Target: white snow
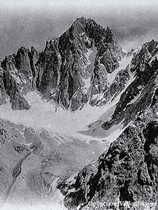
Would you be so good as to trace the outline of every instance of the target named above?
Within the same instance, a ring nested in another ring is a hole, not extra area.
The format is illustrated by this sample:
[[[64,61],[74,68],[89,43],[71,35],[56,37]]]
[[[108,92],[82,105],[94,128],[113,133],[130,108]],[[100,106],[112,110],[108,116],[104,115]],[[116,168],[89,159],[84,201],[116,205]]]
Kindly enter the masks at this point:
[[[36,92],[30,92],[25,97],[27,101],[31,104],[31,108],[29,110],[25,110],[19,111],[20,110],[13,111],[9,103],[0,106],[0,117],[1,119],[5,119],[15,123],[22,124],[32,127],[36,129],[41,129],[43,128],[54,133],[58,133],[61,135],[68,136],[66,137],[73,136],[83,137],[83,136],[77,132],[83,130],[88,125],[94,121],[106,111],[109,106],[101,107],[94,107],[87,105],[81,110],[80,110],[73,112],[66,111],[59,107],[57,112],[55,112],[55,104],[50,103],[41,99],[41,96]]]
[[[129,105],[135,103],[141,96],[141,92],[135,96],[127,105]]]
[[[51,202],[50,200],[52,199],[45,201],[39,201],[35,203],[25,203],[25,202],[23,203],[16,200],[16,203],[15,201],[13,202],[7,203],[2,207],[1,205],[1,210],[38,210],[36,209],[41,210],[67,210],[67,209],[64,205],[62,195],[59,195],[59,191],[56,195],[57,196],[59,196],[54,198],[53,198]]]
[[[104,94],[101,92],[102,93],[98,93],[91,96],[91,100],[97,100],[98,101],[103,99]]]
[[[20,77],[13,72],[11,72],[11,75],[16,82],[17,84],[21,84],[22,83]]]
[[[92,63],[90,61],[90,56],[93,52],[93,50],[92,49],[88,49],[87,53],[85,54],[87,61],[87,65],[86,63],[85,68]]]
[[[96,54],[95,49],[88,49],[88,50],[85,54],[85,55],[87,62],[88,63],[84,64],[84,67],[83,67],[86,72],[87,67],[91,68],[90,69],[92,68],[93,70],[94,66],[94,58],[93,58],[95,54]],[[82,91],[85,93],[89,93],[89,92],[91,85],[91,81],[92,73],[93,72],[89,73],[90,74],[85,76],[87,76],[86,78],[82,78],[82,79],[84,83],[84,88],[83,86]]]
[[[84,87],[82,89],[83,92],[87,93],[91,85],[91,77],[90,77],[86,79],[83,79],[84,85]]]
[[[124,91],[125,93],[125,91],[128,87],[135,79],[135,74],[131,74],[130,77],[130,78],[126,84],[125,88],[120,92],[118,96],[114,98],[114,103],[116,104],[120,99],[121,96]],[[113,99],[111,100],[112,102],[113,100]]]
[[[7,201],[0,203],[1,205],[1,210],[41,210],[67,210],[67,209],[64,205],[64,197],[61,193],[56,187],[57,182],[58,178],[56,178],[53,182],[51,187],[53,187],[51,191],[47,194],[43,194],[40,198],[35,197],[35,196],[31,191],[29,196],[28,194],[25,196],[18,196],[18,200],[14,191],[13,194],[11,194],[7,200]]]
[[[107,73],[107,80],[108,86],[110,86],[114,80],[119,71],[120,71],[126,68],[129,63],[131,62],[132,56],[131,54],[131,56],[127,56],[123,57],[119,63],[119,67],[114,71],[111,73]]]

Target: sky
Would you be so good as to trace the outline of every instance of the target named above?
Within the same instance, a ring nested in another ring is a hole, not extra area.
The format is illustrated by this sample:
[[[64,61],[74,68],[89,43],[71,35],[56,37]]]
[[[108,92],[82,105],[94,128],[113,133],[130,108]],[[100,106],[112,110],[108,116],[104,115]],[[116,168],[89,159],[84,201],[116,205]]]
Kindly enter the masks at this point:
[[[128,50],[139,46],[144,42],[154,38],[158,40],[158,21],[157,17],[158,9],[158,0],[83,0],[0,0],[0,57],[3,57],[9,54],[15,53],[20,46],[24,46],[29,47],[33,45],[40,50],[44,48],[46,40],[52,39],[61,35],[72,23],[77,17],[83,16],[92,18],[105,27],[109,25],[112,29],[123,47]]]
[[[62,9],[60,8],[62,7],[66,7],[71,8],[69,7],[78,8],[84,6],[84,8],[88,8],[105,7],[109,8],[120,7],[120,8],[125,7],[134,7],[132,8],[141,7],[147,7],[155,5],[158,5],[158,4],[157,0],[127,0],[102,0],[58,0],[33,0],[35,1],[29,0],[1,0],[1,6],[5,8],[6,7],[11,8],[9,9],[22,8],[31,8],[31,7],[36,9],[46,7],[44,8],[53,7]]]

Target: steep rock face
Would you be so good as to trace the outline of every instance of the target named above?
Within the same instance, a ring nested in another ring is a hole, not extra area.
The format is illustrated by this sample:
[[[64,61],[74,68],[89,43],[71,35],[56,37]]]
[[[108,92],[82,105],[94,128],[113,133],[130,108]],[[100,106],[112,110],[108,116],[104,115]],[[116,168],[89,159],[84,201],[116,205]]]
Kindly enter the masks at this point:
[[[7,97],[4,84],[3,77],[4,73],[2,68],[0,68],[0,105],[4,104],[6,101],[6,97]]]
[[[29,49],[27,49],[23,47],[21,47],[17,52],[17,54],[15,56],[15,66],[19,71],[20,73],[24,74],[27,78],[32,77],[32,74],[30,60],[29,56],[30,52]]]
[[[4,74],[4,84],[7,95],[9,96],[12,109],[14,110],[29,109],[30,107],[30,106],[23,96],[22,95],[19,90],[17,86],[16,79],[15,81],[13,77],[12,77],[8,71],[5,71]]]
[[[45,50],[41,53],[37,64],[37,68],[39,73],[37,82],[37,86],[40,91],[48,98],[54,99],[57,103],[63,106],[64,108],[74,110],[81,108],[85,103],[90,102],[90,104],[94,104],[91,101],[94,95],[103,94],[107,87],[106,80],[107,74],[113,72],[119,65],[119,61],[123,55],[122,49],[118,44],[109,28],[105,29],[92,20],[91,19],[79,18],[72,25],[66,32],[57,39],[52,41],[47,42]]]
[[[29,109],[30,106],[23,96],[25,94],[29,91],[34,89],[35,87],[35,81],[37,77],[37,72],[35,66],[36,61],[37,62],[38,58],[38,54],[36,50],[32,46],[31,50],[22,47],[18,50],[16,56],[15,54],[5,57],[1,64],[2,68],[4,69],[2,78],[5,90],[10,99],[11,104],[13,109]]]
[[[37,68],[36,69],[36,64],[38,61],[39,57],[39,53],[37,51],[34,47],[31,47],[31,50],[29,54],[30,64],[30,65],[32,72],[32,89],[36,89],[36,83],[38,75]]]
[[[38,53],[34,47],[30,48],[32,49],[30,50],[24,47],[20,47],[22,48],[18,49],[17,53],[9,56],[6,56],[1,65],[3,69],[9,72],[12,76],[16,82],[20,92],[25,93],[26,93],[34,88],[33,82],[34,83],[35,83],[34,80],[37,76],[37,71],[36,73],[35,65],[38,59]]]
[[[117,124],[121,122],[125,127],[131,120],[135,120],[135,119],[140,112],[144,110],[150,105],[153,95],[154,92],[157,86],[158,62],[157,58],[158,42],[152,40],[152,41],[144,44],[142,48],[133,58],[130,65],[130,71],[133,75],[134,73],[134,78],[131,84],[123,92],[114,112],[111,120],[107,122],[104,123],[103,128],[108,129],[115,124]]]
[[[91,105],[96,105],[98,106],[102,105],[106,105],[109,101],[109,103],[112,103],[122,91],[126,89],[127,86],[131,83],[133,79],[133,75],[130,72],[130,68],[128,64],[126,62],[130,63],[131,57],[130,59],[126,56],[124,56],[124,57],[120,63],[120,64],[124,62],[123,60],[125,60],[125,64],[121,65],[120,66],[116,71],[111,74],[106,75],[106,78],[103,79],[103,85],[105,82],[106,86],[105,84],[106,87],[103,93],[102,92],[92,95],[91,100]],[[105,71],[104,67],[103,70],[104,71]]]

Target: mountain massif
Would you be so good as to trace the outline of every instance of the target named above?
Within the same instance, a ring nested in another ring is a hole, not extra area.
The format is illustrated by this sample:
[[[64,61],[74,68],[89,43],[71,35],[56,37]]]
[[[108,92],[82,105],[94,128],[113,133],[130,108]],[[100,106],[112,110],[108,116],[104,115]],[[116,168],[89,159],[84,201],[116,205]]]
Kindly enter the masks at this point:
[[[62,136],[52,138],[44,131],[37,136],[32,128],[13,124],[4,120],[0,121],[0,152],[3,156],[0,171],[0,186],[4,192],[5,197],[8,197],[10,190],[21,173],[23,162],[27,159],[35,161],[39,169],[27,177],[28,183],[37,194],[46,194],[51,191],[55,179],[55,188],[60,191],[64,197],[64,204],[67,209],[94,209],[98,210],[105,209],[118,209],[122,210],[131,209],[156,209],[158,198],[158,42],[153,40],[143,44],[141,48],[127,53],[121,47],[110,27],[104,28],[91,19],[87,19],[82,17],[73,22],[69,29],[58,38],[46,42],[45,50],[38,52],[33,46],[30,50],[22,47],[15,54],[8,56],[1,62],[0,77],[0,105],[10,104],[13,110],[23,110],[28,111],[32,105],[26,99],[27,94],[33,91],[37,91],[43,101],[44,100],[57,108],[63,109],[67,112],[81,112],[87,107],[92,110],[96,108],[106,110],[102,116],[87,126],[87,130],[79,131],[89,139],[102,135],[103,140],[111,142],[107,148],[103,142],[101,148],[105,147],[105,151],[101,150],[97,142],[92,146],[81,143],[79,139],[72,139],[72,143],[63,143]],[[68,173],[54,175],[44,169],[51,167],[58,171],[57,165],[62,161],[70,167]],[[14,157],[16,164],[13,169],[7,161],[6,152],[14,150],[13,155],[9,155],[10,160]],[[59,152],[64,151],[66,146],[66,155],[71,156],[72,151],[75,158],[72,167],[72,162]],[[110,136],[119,128],[121,132],[111,140]],[[6,193],[5,189],[8,180],[12,180]],[[69,148],[77,145],[76,155],[74,148],[69,152]],[[83,165],[85,157],[90,161]],[[85,155],[84,146],[90,153]],[[91,156],[95,153],[95,161]],[[84,156],[82,160],[82,151],[84,151]],[[27,170],[25,169],[24,178]]]
[[[9,96],[13,109],[29,109],[29,104],[24,100],[23,95],[30,90],[37,89],[43,97],[49,100],[53,100],[56,104],[66,109],[74,110],[81,109],[87,102],[93,106],[103,104],[108,100],[106,92],[109,87],[107,80],[107,74],[109,75],[118,68],[120,59],[124,54],[110,28],[105,29],[99,25],[92,19],[78,18],[65,33],[58,38],[54,40],[47,41],[44,51],[39,53],[32,47],[30,50],[23,47],[18,50],[16,55],[12,55],[5,58],[2,62],[2,69],[4,76],[2,79],[3,91]],[[0,101],[5,102],[4,92]],[[112,94],[116,90],[111,90]]]

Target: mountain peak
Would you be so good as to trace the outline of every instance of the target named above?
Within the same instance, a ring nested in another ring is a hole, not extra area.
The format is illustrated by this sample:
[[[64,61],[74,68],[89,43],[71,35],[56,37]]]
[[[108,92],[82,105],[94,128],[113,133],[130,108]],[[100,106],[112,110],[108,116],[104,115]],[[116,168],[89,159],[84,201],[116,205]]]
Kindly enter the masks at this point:
[[[83,107],[85,103],[90,102],[93,95],[102,94],[106,86],[106,72],[110,73],[114,71],[119,65],[118,61],[122,55],[122,50],[118,43],[114,38],[112,31],[109,27],[105,28],[100,25],[90,18],[80,17],[75,20],[72,24],[69,29],[58,38],[46,42],[46,46],[44,52],[42,53],[38,62],[38,68],[42,69],[42,76],[40,76],[37,86],[42,93],[47,96],[54,100],[65,108],[73,111]],[[100,71],[105,71],[104,76],[104,80],[101,76],[102,72]],[[101,66],[103,64],[104,70],[101,70]],[[93,54],[93,60],[89,57]],[[89,81],[86,86],[85,81]],[[88,65],[90,69],[88,71]],[[95,79],[92,77],[96,77]],[[91,84],[93,80],[93,84]]]
[[[97,47],[99,42],[102,41],[105,43],[109,43],[116,42],[115,38],[114,37],[113,33],[110,27],[108,26],[105,28],[99,24],[94,20],[90,18],[80,17],[74,21],[69,29],[68,29],[66,34],[73,38],[73,40],[76,36],[84,33],[88,37],[93,40],[94,40],[95,46]]]
[[[79,23],[77,22],[83,23],[87,22],[87,18],[82,16],[83,17],[80,17],[76,18],[76,20],[72,23]]]

